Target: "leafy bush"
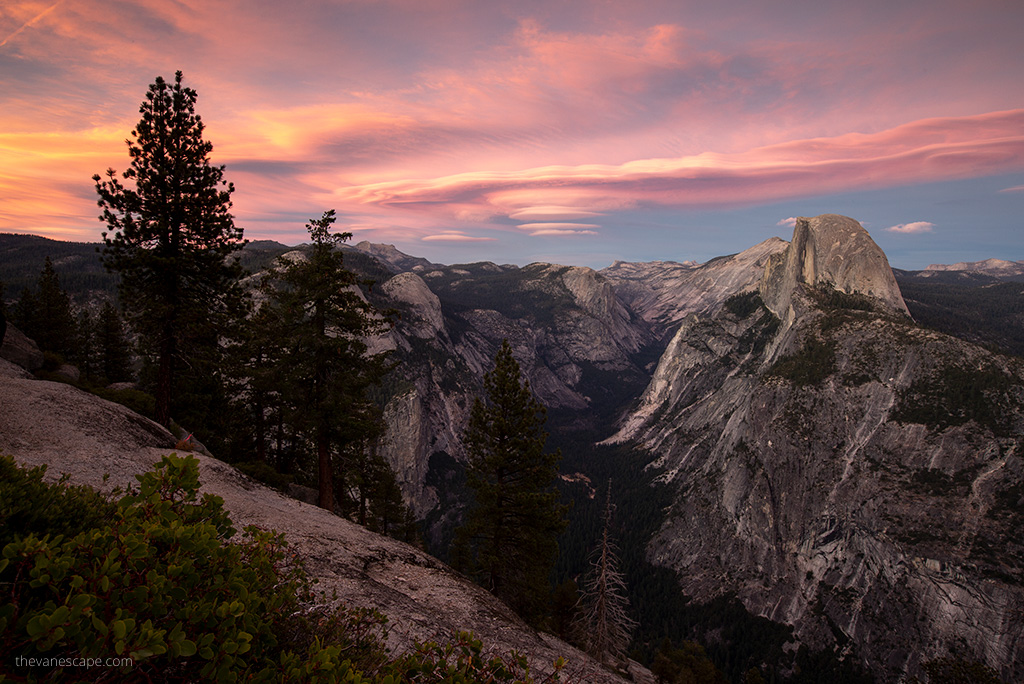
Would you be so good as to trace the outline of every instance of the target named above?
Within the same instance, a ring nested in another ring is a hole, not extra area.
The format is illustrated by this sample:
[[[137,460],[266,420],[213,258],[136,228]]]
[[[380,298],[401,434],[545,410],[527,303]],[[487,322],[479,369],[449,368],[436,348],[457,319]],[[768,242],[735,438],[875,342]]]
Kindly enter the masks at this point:
[[[115,507],[92,489],[84,486],[68,486],[66,476],[55,484],[48,484],[43,481],[47,466],[26,469],[20,468],[10,456],[0,456],[0,549],[19,538],[28,534],[44,535],[56,530],[70,537],[97,527],[112,518]]]
[[[28,681],[283,681],[399,684],[418,682],[532,682],[525,660],[514,653],[508,658],[484,659],[481,644],[466,633],[448,645],[422,644],[412,653],[394,659],[385,649],[386,618],[375,611],[344,608],[329,609],[317,603],[310,578],[281,535],[249,526],[240,541],[229,541],[236,534],[218,496],[199,495],[198,462],[192,457],[169,456],[139,478],[139,486],[111,504],[90,489],[42,484],[43,468],[22,471],[8,458],[0,459],[0,491],[2,504],[0,526],[6,542],[0,561],[0,582],[5,587],[0,610],[0,677]],[[110,667],[106,658],[130,658]],[[557,669],[546,681],[559,681]]]

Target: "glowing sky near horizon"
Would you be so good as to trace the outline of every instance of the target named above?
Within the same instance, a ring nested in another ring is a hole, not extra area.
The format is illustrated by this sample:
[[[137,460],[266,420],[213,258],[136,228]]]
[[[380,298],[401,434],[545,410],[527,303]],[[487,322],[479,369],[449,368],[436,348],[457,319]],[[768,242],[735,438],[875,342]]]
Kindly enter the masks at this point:
[[[810,2],[603,1],[313,0],[285,3],[266,0],[6,0],[0,8],[0,231],[38,234],[59,239],[97,241],[102,230],[91,175],[128,166],[126,144],[149,83],[180,69],[199,96],[197,107],[214,148],[212,159],[235,185],[233,213],[249,239],[304,240],[305,222],[332,207],[354,239],[394,244],[405,252],[448,263],[482,260],[522,264],[540,260],[602,267],[616,260],[702,260],[743,249],[775,234],[788,240],[793,217],[839,212],[860,220],[899,268],[990,258],[1024,260],[1024,5],[1019,0]]]

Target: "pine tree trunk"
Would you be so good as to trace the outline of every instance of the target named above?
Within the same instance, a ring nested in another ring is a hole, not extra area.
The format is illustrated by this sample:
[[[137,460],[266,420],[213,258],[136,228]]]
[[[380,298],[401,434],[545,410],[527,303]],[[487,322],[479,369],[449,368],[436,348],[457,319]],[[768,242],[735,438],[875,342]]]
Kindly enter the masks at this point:
[[[319,473],[319,497],[318,504],[320,507],[330,511],[334,511],[333,488],[332,472],[329,445],[326,436],[321,433],[317,435],[317,448]]]
[[[156,391],[155,421],[165,427],[170,428],[170,400],[172,392],[173,372],[173,365],[175,353],[175,339],[173,330],[168,330],[169,326],[165,326],[163,337],[160,344],[159,363]]]
[[[256,449],[257,461],[263,463],[267,463],[267,451],[266,422],[265,411],[262,391],[256,394],[254,409],[255,419]]]

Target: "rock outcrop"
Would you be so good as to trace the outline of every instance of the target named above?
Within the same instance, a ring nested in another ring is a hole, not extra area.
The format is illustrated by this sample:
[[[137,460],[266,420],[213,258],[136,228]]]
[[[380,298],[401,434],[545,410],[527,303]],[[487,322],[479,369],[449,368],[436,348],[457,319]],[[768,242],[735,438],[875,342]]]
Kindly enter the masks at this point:
[[[768,309],[784,321],[791,322],[798,312],[791,310],[794,293],[798,293],[801,285],[814,286],[826,285],[842,293],[867,295],[888,308],[909,316],[886,256],[859,223],[847,217],[836,215],[823,215],[813,218],[797,218],[792,240],[784,253],[774,255],[767,263],[759,287],[761,297]]]
[[[669,330],[690,314],[709,314],[718,310],[727,298],[756,286],[761,278],[769,258],[785,250],[788,243],[778,238],[770,238],[738,254],[716,258],[703,264],[658,261],[643,263],[617,262],[599,272],[613,284],[617,294],[626,306],[652,325],[659,334]]]
[[[753,291],[712,316],[687,318],[667,348],[637,410],[627,418],[616,438],[656,453],[652,474],[676,493],[663,525],[648,547],[650,560],[677,571],[684,592],[702,601],[733,591],[752,612],[796,626],[798,638],[812,647],[852,648],[868,669],[887,682],[918,671],[922,662],[953,653],[987,662],[1011,682],[1024,679],[1024,544],[1015,530],[1024,523],[1024,366],[1020,361],[914,325],[884,267],[884,256],[853,220],[830,216],[800,221],[792,245],[768,266],[758,289],[770,304]]]
[[[43,354],[38,347],[36,343],[8,321],[0,349],[0,358],[5,359],[29,371],[41,368],[44,362]]]
[[[236,528],[254,525],[284,533],[292,549],[297,550],[327,596],[336,591],[338,599],[350,605],[376,608],[390,617],[389,647],[399,652],[411,649],[416,641],[444,639],[460,630],[471,630],[495,653],[516,650],[527,656],[534,671],[547,672],[557,657],[569,660],[567,671],[578,680],[606,684],[623,684],[626,680],[602,667],[581,652],[551,636],[538,633],[519,620],[512,611],[494,597],[418,549],[371,532],[319,508],[282,495],[259,484],[217,459],[197,454],[203,490],[221,496]],[[175,439],[162,427],[122,407],[64,384],[27,378],[15,365],[0,359],[0,449],[25,465],[48,465],[47,478],[55,479],[65,472],[73,484],[86,484],[104,490],[136,484],[134,477],[171,452]],[[638,681],[654,681],[648,672],[636,667]]]

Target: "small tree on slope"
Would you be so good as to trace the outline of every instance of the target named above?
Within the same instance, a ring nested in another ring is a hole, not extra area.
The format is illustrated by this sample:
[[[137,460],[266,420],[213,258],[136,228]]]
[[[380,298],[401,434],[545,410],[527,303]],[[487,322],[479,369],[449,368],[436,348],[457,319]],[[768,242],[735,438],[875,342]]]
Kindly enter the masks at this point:
[[[336,212],[330,210],[306,225],[313,245],[304,258],[280,259],[276,270],[265,283],[274,299],[275,330],[282,348],[280,381],[288,423],[314,445],[318,471],[319,506],[335,510],[335,459],[346,455],[363,458],[365,445],[379,436],[383,429],[380,411],[367,396],[367,389],[381,379],[390,368],[388,353],[368,354],[365,338],[388,331],[391,323],[359,294],[357,275],[344,267],[342,252],[335,247],[351,237],[351,233],[331,234]]]
[[[603,664],[618,662],[625,658],[633,630],[637,623],[629,616],[629,605],[628,594],[624,578],[619,569],[615,546],[610,537],[611,520],[614,508],[611,502],[611,483],[609,480],[604,515],[604,523],[600,542],[593,555],[590,571],[584,583],[580,602],[581,608],[578,632],[588,651]]]
[[[557,535],[564,529],[566,508],[558,504],[558,495],[553,486],[561,453],[544,453],[546,409],[532,396],[528,382],[521,381],[520,369],[506,340],[496,355],[495,368],[483,377],[487,401],[475,400],[464,439],[469,455],[467,482],[475,496],[475,505],[469,512],[467,521],[458,531],[453,554],[457,562],[479,582],[529,620],[536,620],[544,610],[549,587],[549,574],[557,554]]]

